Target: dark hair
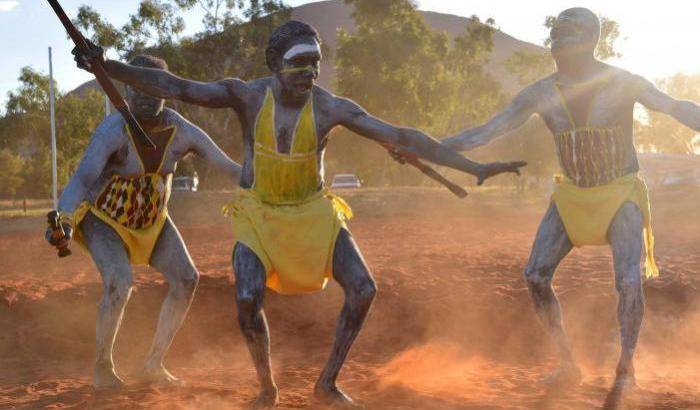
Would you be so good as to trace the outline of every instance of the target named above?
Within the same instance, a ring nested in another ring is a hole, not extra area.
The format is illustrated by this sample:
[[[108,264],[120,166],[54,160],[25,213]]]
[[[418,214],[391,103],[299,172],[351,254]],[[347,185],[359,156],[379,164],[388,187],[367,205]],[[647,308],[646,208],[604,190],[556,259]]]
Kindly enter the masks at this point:
[[[269,69],[273,70],[273,58],[277,58],[283,54],[290,46],[293,40],[300,37],[309,37],[314,39],[320,44],[321,42],[320,37],[316,29],[310,25],[296,20],[291,20],[277,27],[270,36],[266,52],[266,62]]]
[[[169,68],[165,60],[151,55],[138,55],[130,60],[129,64],[132,65],[141,67],[154,68],[166,70]]]

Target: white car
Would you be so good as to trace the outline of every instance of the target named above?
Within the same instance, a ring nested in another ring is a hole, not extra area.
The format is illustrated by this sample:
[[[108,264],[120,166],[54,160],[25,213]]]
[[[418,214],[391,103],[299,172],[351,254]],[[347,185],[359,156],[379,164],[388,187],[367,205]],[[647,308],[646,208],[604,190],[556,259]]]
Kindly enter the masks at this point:
[[[362,183],[358,176],[354,174],[336,174],[333,179],[331,183],[331,188],[360,188]]]
[[[172,183],[172,191],[183,191],[196,192],[198,188],[199,180],[196,174],[192,177],[188,176],[181,176],[173,178]]]

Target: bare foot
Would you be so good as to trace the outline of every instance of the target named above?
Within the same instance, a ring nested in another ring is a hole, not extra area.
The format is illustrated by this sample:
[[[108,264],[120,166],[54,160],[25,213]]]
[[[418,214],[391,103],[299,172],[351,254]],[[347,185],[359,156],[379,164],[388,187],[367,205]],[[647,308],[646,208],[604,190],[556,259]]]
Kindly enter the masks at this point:
[[[256,410],[271,409],[279,404],[278,390],[276,386],[274,385],[269,387],[263,388],[256,400],[251,404],[251,409]]]
[[[541,379],[541,383],[547,386],[551,387],[574,386],[580,384],[582,376],[580,370],[575,364],[571,363],[572,364],[562,364],[553,372],[548,376]]]
[[[168,370],[164,368],[162,364],[151,366],[147,365],[144,369],[140,378],[143,382],[151,384],[167,386],[181,386],[185,383],[179,379],[171,374]]]
[[[622,370],[618,367],[616,377],[612,387],[606,397],[602,408],[605,410],[616,410],[625,408],[626,395],[637,388],[633,367]]]
[[[359,404],[354,401],[335,385],[328,385],[317,383],[314,390],[314,397],[322,404],[332,408],[343,409],[364,409],[364,406]]]
[[[123,387],[125,383],[116,373],[114,369],[114,365],[111,363],[97,363],[95,368],[94,375],[93,386],[97,389],[117,389]]]
[[[527,165],[527,163],[523,161],[518,161],[514,162],[496,162],[483,164],[479,173],[478,178],[477,184],[482,185],[486,179],[497,175],[503,173],[514,173],[520,176],[520,168]]]
[[[622,370],[620,367],[617,368],[615,380],[613,384],[613,389],[622,390],[629,390],[633,389],[637,387],[635,374],[634,367],[630,366]]]

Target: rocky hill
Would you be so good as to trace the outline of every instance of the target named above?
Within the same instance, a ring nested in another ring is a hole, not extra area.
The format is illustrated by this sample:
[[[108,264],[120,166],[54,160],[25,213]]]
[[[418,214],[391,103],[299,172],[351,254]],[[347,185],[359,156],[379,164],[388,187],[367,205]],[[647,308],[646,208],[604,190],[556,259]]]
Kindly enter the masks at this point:
[[[354,30],[355,24],[351,16],[353,7],[347,5],[341,0],[328,0],[307,4],[294,8],[292,14],[293,18],[306,22],[317,28],[325,44],[331,51],[335,50],[337,38],[337,30],[341,28],[350,31]],[[504,62],[514,53],[519,51],[532,52],[544,52],[543,47],[519,40],[498,29],[493,35],[494,49],[487,67],[491,73],[507,90],[516,91],[517,85],[513,77],[507,73],[504,67]],[[451,36],[462,34],[469,23],[469,19],[465,17],[447,14],[425,11],[421,11],[427,24],[434,29],[445,31]],[[325,60],[322,66],[320,83],[326,87],[333,88],[335,73],[332,60]],[[73,92],[81,94],[84,90],[98,86],[93,80],[76,88]]]

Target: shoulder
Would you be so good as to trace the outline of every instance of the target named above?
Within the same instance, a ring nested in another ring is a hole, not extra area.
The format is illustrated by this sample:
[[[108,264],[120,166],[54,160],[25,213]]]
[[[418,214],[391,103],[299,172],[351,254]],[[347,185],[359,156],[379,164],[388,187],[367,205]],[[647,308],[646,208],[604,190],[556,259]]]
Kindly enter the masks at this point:
[[[642,76],[620,68],[610,66],[610,76],[609,85],[613,86],[620,94],[635,100],[647,92],[656,90],[656,86],[650,81]]]
[[[98,126],[93,133],[93,139],[110,140],[114,140],[123,139],[125,136],[125,130],[126,122],[119,112],[108,115]]]
[[[177,126],[186,123],[191,123],[184,116],[177,111],[166,106],[163,110],[163,120],[166,125],[173,125]]]
[[[341,115],[366,114],[360,105],[351,99],[335,95],[321,86],[315,85],[313,90],[314,96],[314,102],[317,107],[329,110]]]
[[[246,83],[245,83],[248,91],[255,94],[260,94],[264,95],[266,93],[268,88],[272,87],[274,80],[274,78],[270,76],[267,77],[259,78]]]
[[[525,92],[534,94],[535,93],[551,92],[554,88],[557,81],[557,76],[553,73],[533,83],[526,87],[523,91]]]
[[[257,112],[264,100],[268,90],[272,88],[274,84],[274,77],[269,76],[261,78],[246,82],[246,92],[245,105],[254,112]]]
[[[514,102],[535,104],[544,99],[554,91],[556,82],[556,77],[554,73],[523,88],[515,97]]]
[[[249,91],[249,83],[240,79],[236,78],[225,78],[214,82],[220,85],[225,87],[229,93],[238,94],[245,93]]]
[[[260,80],[246,81],[236,78],[226,78],[216,82],[217,86],[223,88],[230,99],[233,102],[232,107],[237,108],[243,107],[255,100],[263,87]]]
[[[167,125],[172,125],[176,127],[176,136],[185,134],[188,135],[197,134],[201,134],[204,132],[200,128],[174,109],[166,107],[163,112],[164,118],[164,123]]]

